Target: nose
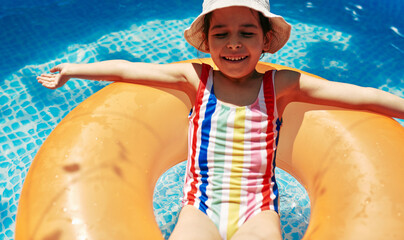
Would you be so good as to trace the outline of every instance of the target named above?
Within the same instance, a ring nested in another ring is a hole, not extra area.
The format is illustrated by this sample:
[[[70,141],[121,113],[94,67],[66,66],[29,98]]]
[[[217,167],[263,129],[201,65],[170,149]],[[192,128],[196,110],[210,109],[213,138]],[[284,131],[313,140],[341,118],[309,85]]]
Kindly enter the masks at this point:
[[[241,48],[242,45],[238,38],[238,37],[233,36],[233,37],[230,38],[227,44],[227,48],[232,49],[232,50]]]

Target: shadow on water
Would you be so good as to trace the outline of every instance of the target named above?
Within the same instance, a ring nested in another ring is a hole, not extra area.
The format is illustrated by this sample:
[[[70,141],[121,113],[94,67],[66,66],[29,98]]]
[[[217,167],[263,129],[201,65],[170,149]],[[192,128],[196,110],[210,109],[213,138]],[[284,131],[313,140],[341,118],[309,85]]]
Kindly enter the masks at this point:
[[[365,36],[352,36],[347,45],[343,46],[337,42],[323,41],[307,44],[306,49],[307,54],[304,58],[306,68],[301,69],[303,70],[312,73],[330,80],[349,83],[364,86],[369,86],[377,88],[390,83],[399,87],[400,81],[402,85],[404,78],[404,73],[398,69],[404,69],[404,55],[397,51],[393,50],[390,44],[385,43],[389,41],[388,37],[375,39],[375,38],[370,39]],[[386,51],[390,57],[386,58]]]
[[[272,11],[285,17],[293,23],[302,23],[340,32],[351,36],[348,47],[342,51],[338,46],[338,42],[326,42],[307,44],[307,54],[304,60],[310,62],[306,65],[311,67],[304,70],[321,76],[328,79],[375,87],[379,87],[390,81],[397,84],[404,81],[404,73],[399,70],[404,68],[404,22],[402,18],[404,7],[401,0],[392,0],[387,4],[381,0],[357,1],[347,1],[339,0],[328,2],[321,0],[302,1],[296,0],[292,0],[285,2],[276,2],[270,6]],[[332,66],[333,62],[341,62],[340,66]],[[360,79],[364,76],[372,76],[367,79]]]
[[[346,72],[353,69],[349,69],[354,65],[349,62],[359,62],[358,55],[351,51],[346,51],[336,48],[337,44],[329,42],[322,42],[311,43],[307,45],[307,54],[305,57],[306,66],[310,66],[303,69],[302,70],[312,73],[325,78],[329,80],[336,80],[340,81],[349,82],[349,77]],[[345,61],[341,61],[342,58]],[[325,54],[318,54],[323,53]]]

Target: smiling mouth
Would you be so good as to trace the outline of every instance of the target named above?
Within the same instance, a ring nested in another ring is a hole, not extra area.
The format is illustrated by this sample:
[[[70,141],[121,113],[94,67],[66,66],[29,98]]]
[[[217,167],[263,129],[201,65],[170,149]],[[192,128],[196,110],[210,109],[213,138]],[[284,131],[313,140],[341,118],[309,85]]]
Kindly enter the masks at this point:
[[[230,61],[235,61],[233,62],[240,61],[241,61],[247,58],[247,56],[243,56],[245,57],[221,57],[224,59]]]

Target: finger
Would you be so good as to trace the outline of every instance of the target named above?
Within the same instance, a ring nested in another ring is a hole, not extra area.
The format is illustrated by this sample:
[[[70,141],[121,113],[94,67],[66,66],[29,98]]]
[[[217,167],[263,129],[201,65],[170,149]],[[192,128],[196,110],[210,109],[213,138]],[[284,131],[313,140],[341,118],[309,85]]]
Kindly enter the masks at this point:
[[[42,74],[39,76],[46,78],[44,77],[49,78],[53,78],[57,75],[53,74]]]
[[[46,83],[42,83],[43,86],[50,89],[56,89],[56,85],[55,84],[44,82]]]
[[[53,78],[51,78],[38,76],[37,79],[38,81],[45,82],[53,82],[56,80]]]
[[[47,79],[48,80],[55,79],[55,76],[50,76],[40,75],[42,76],[37,76],[37,79]]]
[[[50,69],[50,72],[55,73],[53,72],[58,72],[60,70],[59,65],[56,66]]]

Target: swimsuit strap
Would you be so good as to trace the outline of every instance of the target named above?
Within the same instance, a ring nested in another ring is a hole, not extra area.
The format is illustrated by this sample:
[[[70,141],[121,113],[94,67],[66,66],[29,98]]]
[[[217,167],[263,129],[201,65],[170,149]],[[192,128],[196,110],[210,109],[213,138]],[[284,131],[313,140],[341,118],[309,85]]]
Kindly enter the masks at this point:
[[[267,129],[267,135],[266,139],[267,143],[273,140],[273,135],[271,134],[274,130],[274,125],[276,125],[276,131],[279,133],[282,121],[279,120],[276,104],[276,97],[274,85],[274,78],[276,70],[270,70],[265,73],[263,80],[264,89],[265,103],[267,111],[267,114],[272,114],[273,116],[268,116]],[[276,159],[277,147],[273,153],[273,144],[267,144],[267,161],[272,163],[272,167],[268,167],[265,172],[263,185],[265,186],[262,190],[264,200],[261,209],[264,210],[270,210],[271,200],[270,196],[271,191],[269,191],[270,185],[269,183],[271,182],[275,183],[272,187],[272,192],[276,197],[273,201],[273,206],[275,211],[278,213],[279,209],[278,200],[279,202],[278,194],[278,185],[277,187],[275,176]],[[275,141],[274,145],[278,147],[279,138],[279,134]]]
[[[267,110],[275,110],[275,105],[274,107],[275,101],[274,81],[273,77],[275,72],[274,70],[270,70],[270,71],[265,72],[263,79],[263,87],[265,99],[265,102]]]
[[[202,104],[203,94],[204,96],[204,91],[206,87],[210,71],[212,67],[210,65],[203,63],[202,66],[202,70],[199,84],[197,92],[197,96],[195,104],[195,110],[199,111],[200,105]]]

